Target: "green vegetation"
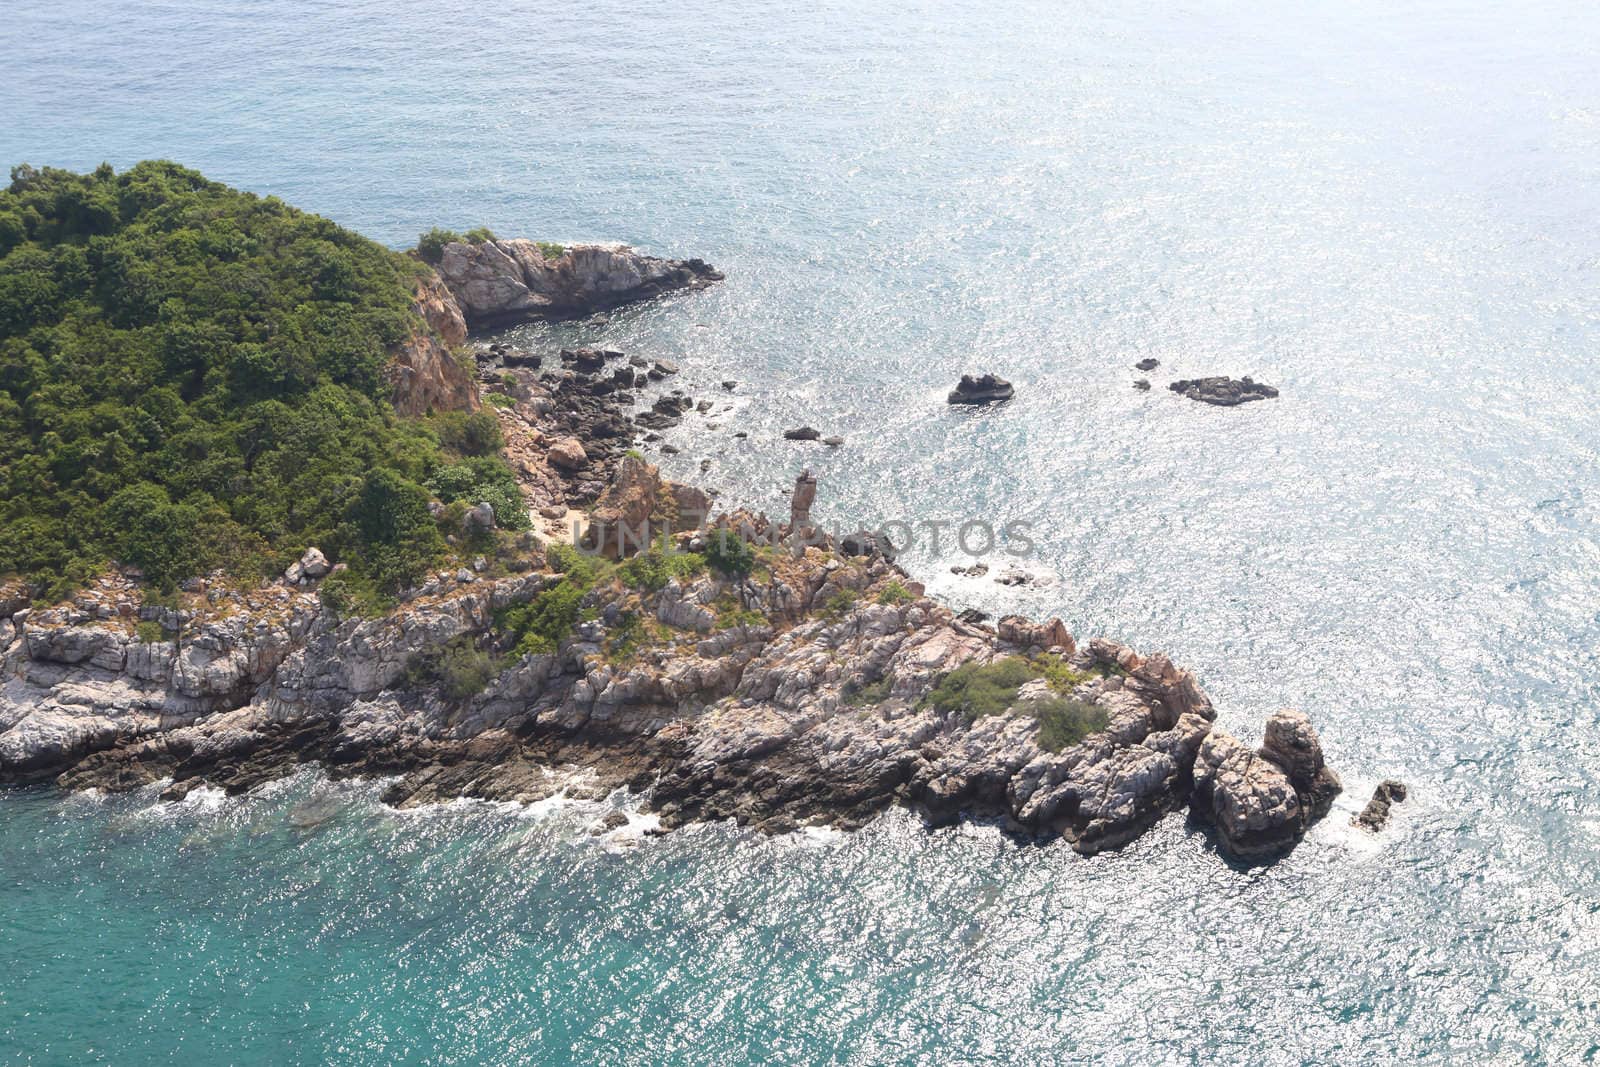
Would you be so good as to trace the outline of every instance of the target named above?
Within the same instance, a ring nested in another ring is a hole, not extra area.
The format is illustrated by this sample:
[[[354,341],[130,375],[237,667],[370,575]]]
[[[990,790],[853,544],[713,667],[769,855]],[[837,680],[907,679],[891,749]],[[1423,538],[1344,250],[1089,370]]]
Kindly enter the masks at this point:
[[[1021,710],[1033,716],[1039,723],[1039,731],[1036,740],[1039,746],[1049,752],[1058,752],[1105,728],[1108,720],[1104,709],[1081,701],[1058,698],[1049,698],[1028,702]]]
[[[498,456],[470,456],[454,464],[438,467],[426,485],[446,505],[458,502],[470,506],[487,501],[494,509],[497,525],[506,529],[519,530],[528,529],[531,525],[526,504],[512,472]]]
[[[420,236],[416,250],[421,258],[431,265],[436,265],[442,260],[444,247],[451,243],[464,243],[479,244],[497,239],[487,227],[478,227],[461,234],[441,228],[433,228]]]
[[[835,619],[841,617],[852,609],[859,599],[859,595],[856,591],[849,589],[838,589],[829,596],[822,607],[822,614],[827,617]]]
[[[165,638],[165,631],[159,623],[152,621],[145,621],[137,624],[135,631],[136,640],[144,644],[154,644],[163,642]]]
[[[425,648],[409,659],[404,678],[406,689],[439,688],[451,701],[462,702],[483,691],[498,672],[500,665],[496,657],[487,651],[476,648],[470,636],[461,636],[442,645]]]
[[[756,554],[750,545],[735,532],[722,529],[708,534],[709,543],[704,554],[705,561],[714,569],[726,575],[741,578],[749,575],[756,562]]]
[[[958,667],[947,675],[925,698],[925,702],[940,712],[958,711],[968,723],[982,716],[1004,713],[1015,703],[1020,686],[1037,676],[1031,664],[1025,658],[1012,656],[984,665],[969,662]]]
[[[514,398],[503,393],[495,392],[489,392],[484,394],[484,401],[495,407],[504,409],[513,407],[516,402]]]
[[[580,617],[584,598],[593,590],[607,570],[604,561],[584,554],[568,545],[551,545],[549,552],[550,564],[564,576],[555,585],[541,592],[529,602],[508,607],[497,615],[496,625],[513,636],[517,654],[556,652],[562,640],[569,636]]]
[[[899,605],[909,603],[915,600],[915,596],[897,579],[890,579],[880,590],[876,598],[876,602],[881,605]]]
[[[547,260],[559,259],[566,251],[563,245],[547,242],[537,242],[537,246],[542,256]]]
[[[661,545],[636,555],[619,565],[617,572],[625,584],[634,589],[656,592],[665,587],[670,580],[687,578],[704,571],[707,558],[697,553],[672,551]]]
[[[893,681],[892,677],[886,676],[878,681],[857,687],[847,686],[844,695],[845,703],[850,706],[861,706],[882,704],[889,697]]]
[[[1044,697],[1016,705],[1019,690],[1023,684],[1043,676],[1056,688],[1045,664],[1014,655],[986,665],[964,664],[946,676],[923,700],[940,712],[958,712],[969,724],[981,716],[1007,713],[1015,705],[1017,711],[1035,718],[1039,722],[1038,744],[1047,751],[1056,752],[1105,727],[1107,720],[1105,711],[1096,705],[1060,697]]]
[[[170,162],[144,162],[119,175],[106,165],[87,175],[17,166],[0,198],[0,573],[17,572],[39,582],[45,598],[61,597],[115,560],[138,567],[158,587],[219,567],[246,578],[275,572],[312,544],[351,564],[354,581],[392,592],[423,574],[443,550],[423,486],[472,456],[473,494],[504,501],[510,473],[493,469],[501,435],[492,412],[403,419],[390,407],[382,372],[393,348],[417,325],[411,303],[420,265],[317,216],[222,185]],[[522,507],[496,508],[513,523],[526,518]]]

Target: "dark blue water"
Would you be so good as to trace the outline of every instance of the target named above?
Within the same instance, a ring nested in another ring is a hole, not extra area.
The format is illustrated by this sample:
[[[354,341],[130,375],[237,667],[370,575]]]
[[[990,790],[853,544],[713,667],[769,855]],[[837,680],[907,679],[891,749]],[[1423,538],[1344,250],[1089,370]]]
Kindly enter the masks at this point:
[[[519,813],[471,806],[405,817],[310,778],[242,802],[0,798],[0,1059],[19,1062],[653,1062],[1570,1063],[1600,1060],[1600,542],[1600,368],[1600,16],[1584,4],[1318,3],[1276,12],[1234,3],[726,5],[94,5],[73,1],[7,12],[1,159],[81,168],[165,155],[400,245],[434,224],[559,240],[613,239],[716,262],[729,276],[716,290],[614,315],[609,326],[522,330],[530,344],[594,340],[684,362],[687,380],[731,408],[676,431],[682,477],[708,458],[724,500],[775,506],[801,462],[819,471],[826,518],[1029,521],[1051,584],[1018,591],[953,575],[923,542],[909,562],[958,604],[1063,615],[1078,633],[1108,633],[1194,666],[1236,733],[1283,704],[1307,709],[1350,788],[1339,810],[1284,864],[1234,872],[1176,818],[1124,853],[1085,861],[1062,848],[1020,849],[981,827],[928,833],[898,814],[857,835],[758,840],[715,826],[627,847],[588,837],[599,806]],[[1280,400],[1223,411],[1173,397],[1167,381],[1212,373],[1249,374],[1281,388]],[[1394,775],[1414,788],[1393,829],[1373,842],[1344,825],[1378,778]],[[1011,377],[1020,399],[984,415],[947,412],[942,395],[964,370]],[[848,438],[841,451],[801,450],[776,434],[803,421]],[[1130,388],[1144,356],[1161,359],[1148,395]]]

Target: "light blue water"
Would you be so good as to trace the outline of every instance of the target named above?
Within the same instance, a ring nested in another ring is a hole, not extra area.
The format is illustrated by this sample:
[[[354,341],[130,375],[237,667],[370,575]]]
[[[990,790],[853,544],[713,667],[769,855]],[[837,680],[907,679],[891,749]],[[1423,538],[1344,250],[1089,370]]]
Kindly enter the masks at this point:
[[[1058,583],[1026,592],[955,579],[924,549],[912,568],[959,603],[1063,615],[1075,629],[1165,649],[1200,673],[1228,728],[1246,734],[1276,705],[1305,707],[1350,788],[1341,809],[1282,865],[1240,874],[1175,818],[1126,852],[1085,861],[1060,847],[1020,848],[981,828],[926,833],[898,814],[853,837],[760,840],[710,826],[614,854],[585,835],[582,809],[521,815],[474,807],[404,817],[310,778],[224,806],[20,795],[0,797],[0,1054],[5,1062],[654,1062],[1571,1063],[1600,1060],[1600,546],[1597,542],[1600,312],[1600,18],[1589,5],[1460,3],[1054,3],[547,5],[97,4],[71,0],[6,12],[0,159],[77,167],[166,155],[401,245],[436,223],[562,240],[617,239],[716,262],[729,276],[716,290],[616,315],[609,327],[522,331],[533,344],[592,339],[682,360],[705,396],[737,377],[736,411],[679,431],[681,476],[709,457],[724,498],[774,506],[800,461],[818,469],[828,518],[1026,518]],[[1172,377],[1247,373],[1282,388],[1278,402],[1210,410],[1165,392]],[[1377,778],[1407,779],[1415,799],[1376,843],[1343,826]],[[1020,399],[985,415],[946,412],[941,395],[964,369],[1012,378]],[[849,438],[836,454],[774,440],[800,420]],[[295,830],[289,813],[327,789],[335,819]],[[1161,358],[1150,395],[1129,388],[1142,356]]]

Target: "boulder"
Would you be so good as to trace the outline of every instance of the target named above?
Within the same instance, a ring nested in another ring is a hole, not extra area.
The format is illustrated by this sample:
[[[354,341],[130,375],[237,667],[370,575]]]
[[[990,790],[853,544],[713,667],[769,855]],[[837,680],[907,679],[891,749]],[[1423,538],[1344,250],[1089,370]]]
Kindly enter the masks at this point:
[[[953,405],[981,405],[1005,401],[1014,397],[1014,390],[1011,383],[992,374],[986,374],[979,376],[963,375],[955,390],[948,395],[947,402]]]
[[[587,464],[588,456],[581,442],[574,437],[560,438],[550,445],[547,454],[550,463],[559,468],[569,471],[578,470]]]
[[[1253,752],[1225,732],[1212,731],[1200,748],[1195,762],[1191,808],[1198,817],[1214,825],[1223,849],[1236,857],[1253,860],[1271,857],[1295,846],[1309,827],[1325,815],[1341,788],[1337,776],[1324,765],[1320,742],[1307,716],[1286,708],[1268,719],[1262,748]]]
[[[481,502],[467,510],[463,517],[463,527],[468,533],[479,534],[487,532],[494,529],[496,522],[496,515],[492,503],[486,502]]]
[[[783,436],[786,440],[797,441],[815,441],[821,438],[821,432],[809,426],[804,426],[784,431]]]
[[[1155,369],[1160,365],[1158,359],[1150,357],[1139,360],[1134,366],[1136,369],[1147,372]]]
[[[308,547],[299,561],[299,566],[304,577],[311,579],[319,579],[329,574],[332,569],[332,565],[317,547]]]

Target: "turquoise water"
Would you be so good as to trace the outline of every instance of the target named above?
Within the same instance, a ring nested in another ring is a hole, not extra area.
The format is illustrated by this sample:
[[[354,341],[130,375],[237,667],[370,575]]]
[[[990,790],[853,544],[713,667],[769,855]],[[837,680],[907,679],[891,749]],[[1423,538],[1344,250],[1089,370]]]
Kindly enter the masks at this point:
[[[715,826],[623,847],[586,833],[599,808],[385,813],[366,790],[304,778],[240,802],[0,796],[0,1060],[11,1062],[1153,1063],[1592,1062],[1600,1059],[1600,543],[1597,538],[1600,348],[1600,16],[1583,4],[1319,3],[1271,12],[1236,3],[878,4],[478,5],[98,4],[70,1],[7,13],[3,159],[77,167],[166,155],[401,245],[436,223],[565,241],[608,238],[708,259],[729,273],[717,289],[614,315],[609,325],[520,330],[530,344],[593,340],[682,361],[704,396],[736,377],[735,409],[679,430],[671,469],[769,507],[803,461],[820,473],[824,517],[1029,520],[1052,584],[1018,591],[954,576],[924,543],[909,564],[957,604],[1062,615],[1076,629],[1166,650],[1198,671],[1227,728],[1248,736],[1274,706],[1306,708],[1350,789],[1333,816],[1279,866],[1235,871],[1177,817],[1123,853],[1086,860],[1061,847],[1019,848],[985,827],[926,832],[898,813],[855,835],[757,839]],[[1172,397],[1170,379],[1244,373],[1281,387],[1279,401],[1220,411]],[[984,415],[946,412],[941,396],[963,370],[1011,377],[1020,399]],[[1344,823],[1381,776],[1407,779],[1415,798],[1375,842]],[[775,433],[802,420],[848,438],[842,451],[798,450]],[[1129,387],[1144,356],[1162,360],[1149,395]]]

